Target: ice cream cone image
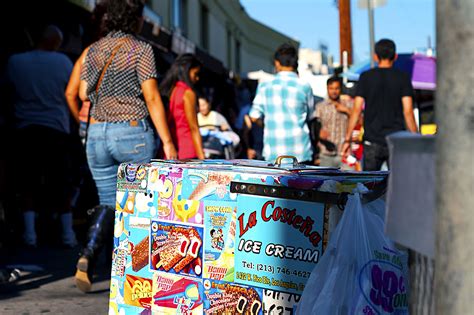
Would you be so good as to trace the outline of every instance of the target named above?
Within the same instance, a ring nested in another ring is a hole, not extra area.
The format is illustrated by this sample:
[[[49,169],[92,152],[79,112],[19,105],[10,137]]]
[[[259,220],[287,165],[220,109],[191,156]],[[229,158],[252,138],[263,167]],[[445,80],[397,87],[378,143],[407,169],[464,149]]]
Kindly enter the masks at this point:
[[[199,183],[191,194],[189,198],[191,200],[200,200],[205,197],[215,192],[216,189],[218,188],[219,184],[217,181],[212,181],[204,182],[204,180],[200,182]]]

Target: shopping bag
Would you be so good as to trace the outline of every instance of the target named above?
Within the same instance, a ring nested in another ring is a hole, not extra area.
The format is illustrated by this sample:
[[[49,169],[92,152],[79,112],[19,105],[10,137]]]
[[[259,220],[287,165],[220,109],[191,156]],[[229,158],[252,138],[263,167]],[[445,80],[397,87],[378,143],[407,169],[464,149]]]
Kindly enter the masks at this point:
[[[408,314],[408,274],[407,253],[396,248],[394,243],[384,235],[384,203],[381,199],[362,206],[360,196],[357,192],[349,197],[341,220],[331,236],[327,247],[320,261],[314,269],[307,283],[297,310],[297,314],[363,314],[367,315],[376,314]]]

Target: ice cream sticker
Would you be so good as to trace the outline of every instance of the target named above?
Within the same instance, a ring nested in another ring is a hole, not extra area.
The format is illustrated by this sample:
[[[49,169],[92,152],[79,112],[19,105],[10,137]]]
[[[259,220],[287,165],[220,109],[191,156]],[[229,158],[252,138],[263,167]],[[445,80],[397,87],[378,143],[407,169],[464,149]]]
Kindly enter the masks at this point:
[[[235,243],[236,221],[236,214],[237,210],[235,202],[227,202],[205,201],[205,229],[207,233],[206,237],[206,241],[204,249],[204,277],[216,280],[234,281],[234,255]]]
[[[124,192],[124,191],[133,192],[144,192],[146,191],[148,179],[147,180],[148,169],[149,165],[141,164],[123,164],[118,168],[117,181],[117,191]],[[117,198],[117,202],[120,202],[119,198]]]
[[[195,315],[201,315],[203,311],[203,287],[200,281],[173,274],[158,272],[153,273],[153,301],[152,310],[153,314],[166,314],[173,315],[178,314]]]
[[[233,173],[203,171],[199,170],[186,170],[187,175],[186,178],[186,183],[183,187],[183,195],[186,199],[193,200],[209,200],[230,201],[229,192],[229,185],[234,177]]]
[[[152,286],[152,281],[153,280],[127,274],[124,286],[124,299],[125,303],[129,305],[141,307],[149,309],[151,308]]]
[[[203,223],[203,208],[201,202],[197,200],[192,200],[185,198],[182,193],[183,181],[183,174],[181,169],[170,171],[166,170],[162,170],[155,176],[157,174],[157,170],[152,169],[150,177],[150,182],[154,179],[154,182],[150,183],[159,192],[159,197],[156,204],[158,217],[162,220],[184,223],[201,224]]]
[[[235,284],[207,279],[204,279],[204,294],[205,298],[204,309],[204,314],[209,315],[234,314],[257,315],[262,314],[262,290],[257,288],[248,287]]]
[[[151,257],[150,268],[153,270],[159,270],[178,274],[202,277],[202,260],[203,228],[191,226],[186,226],[158,221],[152,221],[151,228],[151,243],[150,252]]]

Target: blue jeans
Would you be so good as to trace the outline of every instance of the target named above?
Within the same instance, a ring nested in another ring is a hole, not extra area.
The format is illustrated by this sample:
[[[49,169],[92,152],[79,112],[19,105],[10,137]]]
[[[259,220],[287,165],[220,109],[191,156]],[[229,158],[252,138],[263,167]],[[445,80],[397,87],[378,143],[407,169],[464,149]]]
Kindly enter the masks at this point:
[[[153,158],[156,150],[156,144],[153,131],[147,120],[140,120],[137,126],[131,126],[130,122],[113,123],[103,122],[91,124],[88,129],[86,149],[88,163],[98,191],[100,205],[107,205],[115,208],[116,194],[116,178],[119,165],[124,162],[133,163],[147,163]]]

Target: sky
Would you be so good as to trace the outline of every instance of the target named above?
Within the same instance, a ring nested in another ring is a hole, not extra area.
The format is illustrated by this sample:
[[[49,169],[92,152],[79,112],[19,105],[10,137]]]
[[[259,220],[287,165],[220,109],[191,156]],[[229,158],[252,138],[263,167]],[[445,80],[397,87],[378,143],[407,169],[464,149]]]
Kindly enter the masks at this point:
[[[300,47],[317,49],[320,43],[327,45],[330,53],[334,56],[335,61],[339,61],[339,21],[338,10],[334,0],[240,0],[249,15],[260,22],[290,37],[300,41]],[[394,40],[397,46],[397,53],[409,53],[415,50],[426,49],[428,45],[428,37],[431,37],[431,45],[435,48],[435,0],[386,0],[386,5],[375,9],[374,16],[375,41],[382,38],[389,38]],[[357,5],[359,0],[351,0],[351,15],[354,62],[362,61],[368,58],[370,53],[368,13],[366,9],[359,9]]]

